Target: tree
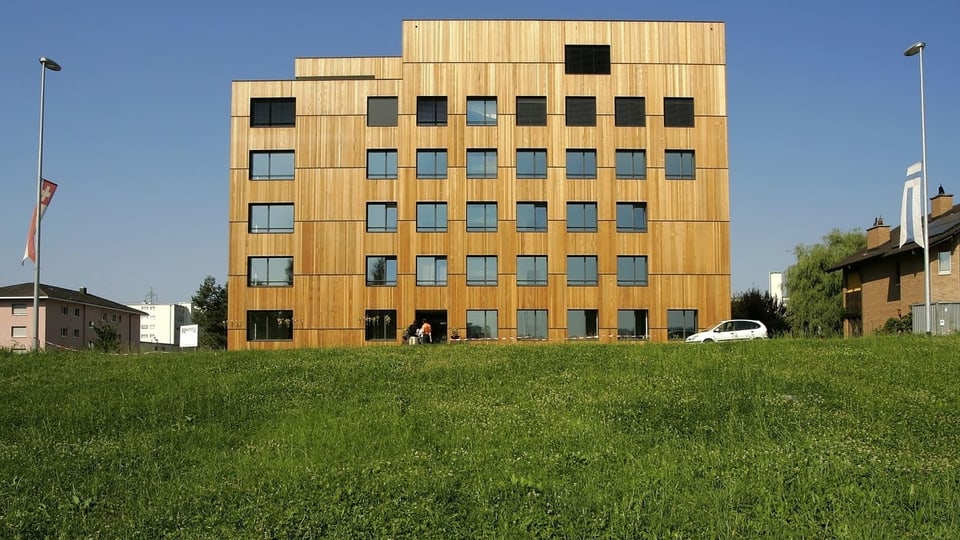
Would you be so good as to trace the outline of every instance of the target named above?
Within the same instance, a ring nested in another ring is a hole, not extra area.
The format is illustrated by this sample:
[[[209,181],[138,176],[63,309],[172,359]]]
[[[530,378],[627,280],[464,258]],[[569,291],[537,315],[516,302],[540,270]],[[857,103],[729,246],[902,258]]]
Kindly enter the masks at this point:
[[[104,324],[92,326],[96,335],[93,341],[93,348],[103,352],[111,352],[116,351],[119,347],[120,341],[120,337],[118,329],[112,325],[104,323]]]
[[[793,333],[806,336],[832,336],[842,333],[843,310],[842,299],[842,274],[838,272],[828,272],[827,269],[834,266],[845,258],[866,246],[866,237],[858,228],[844,234],[837,228],[822,238],[823,243],[810,246],[802,245],[795,246],[796,263],[787,269],[785,276],[786,287],[789,292],[787,314]]]
[[[215,278],[208,275],[192,299],[192,318],[194,323],[198,325],[199,332],[198,343],[200,347],[219,349],[226,349],[227,337],[226,327],[227,311],[227,287],[218,285]]]
[[[731,303],[732,318],[758,320],[764,323],[771,337],[785,334],[789,332],[790,326],[786,316],[786,308],[783,303],[768,292],[761,293],[758,289],[753,288],[735,296]]]

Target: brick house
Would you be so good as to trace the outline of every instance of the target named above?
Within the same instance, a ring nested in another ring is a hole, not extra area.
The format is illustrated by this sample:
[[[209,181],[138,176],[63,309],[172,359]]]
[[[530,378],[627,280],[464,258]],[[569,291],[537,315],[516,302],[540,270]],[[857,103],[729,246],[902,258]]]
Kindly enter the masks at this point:
[[[923,248],[911,240],[899,247],[900,227],[891,228],[879,219],[867,231],[867,246],[838,263],[827,271],[842,271],[844,313],[844,335],[849,337],[873,332],[882,327],[889,318],[909,315],[913,306],[925,303]],[[953,195],[944,193],[942,186],[938,194],[931,199],[932,211],[929,217],[931,303],[960,304],[960,205],[953,206]],[[914,328],[926,329],[922,318],[914,317]],[[941,333],[949,329],[940,328],[935,317],[932,333]],[[922,308],[917,313],[925,315]]]

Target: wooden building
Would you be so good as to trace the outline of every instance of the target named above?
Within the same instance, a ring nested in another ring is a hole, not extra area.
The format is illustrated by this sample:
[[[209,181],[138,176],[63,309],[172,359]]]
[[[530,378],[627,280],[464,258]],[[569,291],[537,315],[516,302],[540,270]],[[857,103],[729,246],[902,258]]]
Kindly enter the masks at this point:
[[[679,339],[730,315],[729,198],[724,23],[714,22],[472,20],[404,21],[400,57],[297,58],[294,80],[233,82],[231,118],[228,347],[236,350],[397,343],[411,322],[430,321],[435,341],[464,341]]]

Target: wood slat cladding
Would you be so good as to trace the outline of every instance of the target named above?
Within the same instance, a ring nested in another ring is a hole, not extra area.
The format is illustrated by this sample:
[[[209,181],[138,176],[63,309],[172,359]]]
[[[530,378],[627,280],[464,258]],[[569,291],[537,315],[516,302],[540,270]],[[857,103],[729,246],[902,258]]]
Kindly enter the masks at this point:
[[[697,22],[448,20],[403,22],[402,54],[398,57],[296,58],[294,81],[234,81],[231,111],[228,346],[233,350],[383,344],[382,336],[367,332],[368,315],[391,314],[398,332],[385,341],[398,344],[403,327],[419,313],[446,314],[433,325],[437,335],[467,328],[468,311],[496,311],[498,343],[515,341],[519,332],[518,310],[544,310],[548,340],[564,340],[577,330],[567,327],[569,310],[597,311],[597,341],[617,341],[618,311],[646,310],[651,341],[667,340],[668,310],[695,310],[700,328],[730,315],[729,187],[723,22]],[[293,287],[248,287],[248,257],[293,256]],[[250,204],[293,203],[294,233],[251,233],[248,226]],[[294,152],[294,180],[250,180],[250,151]],[[292,338],[248,340],[248,311],[292,310]],[[251,126],[251,99],[293,99],[296,116],[292,126]],[[546,256],[547,277],[545,286],[518,286],[517,256]],[[567,285],[567,255],[597,257],[596,285]],[[417,203],[446,203],[446,232],[417,232]],[[417,286],[417,256],[445,257],[446,286]],[[645,232],[617,232],[617,202],[646,204]],[[388,256],[395,261],[395,286],[367,286],[367,256]],[[618,257],[646,257],[646,286],[618,286]],[[517,230],[518,203],[545,203],[547,231],[527,232]],[[666,150],[694,152],[696,169],[692,179],[666,179]],[[544,150],[546,178],[517,178],[517,149]],[[367,179],[369,150],[396,151],[396,178]],[[446,151],[446,177],[417,178],[417,150]],[[567,203],[596,205],[595,231],[567,230]],[[496,285],[468,284],[468,257],[496,258]],[[496,206],[495,231],[468,232],[468,203]],[[389,230],[367,231],[367,203],[395,204],[395,224]],[[670,98],[684,98],[685,115],[692,107],[693,127],[665,127],[665,107]],[[640,177],[618,178],[616,151],[644,152]],[[480,150],[496,154],[496,178],[478,178],[466,154]],[[568,149],[595,156],[595,171],[577,169],[585,178],[568,179]],[[489,100],[485,125],[468,124],[467,99],[481,97]],[[422,97],[443,98],[443,125],[422,125],[427,112]],[[581,70],[607,73],[568,73],[567,46],[591,57],[578,60]],[[374,122],[367,122],[369,98],[375,98]],[[618,98],[631,106],[618,111]]]

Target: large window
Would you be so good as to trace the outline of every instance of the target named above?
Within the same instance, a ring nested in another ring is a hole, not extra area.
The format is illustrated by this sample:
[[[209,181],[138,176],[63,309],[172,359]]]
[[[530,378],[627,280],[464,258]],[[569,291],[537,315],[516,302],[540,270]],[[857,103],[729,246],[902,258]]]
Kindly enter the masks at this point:
[[[618,286],[646,286],[648,283],[648,268],[646,256],[617,256],[617,272]]]
[[[567,284],[570,286],[596,286],[598,283],[598,274],[597,257],[594,255],[571,255],[567,257]]]
[[[277,287],[292,286],[294,277],[293,266],[293,257],[248,257],[248,285],[252,287]]]
[[[647,232],[647,220],[646,203],[640,202],[618,202],[616,208],[616,214],[617,232]]]
[[[697,322],[698,314],[697,310],[673,309],[667,311],[667,334],[668,340],[684,340],[689,336],[697,332],[698,324]]]
[[[938,275],[949,275],[952,270],[952,266],[951,251],[938,251]]]
[[[546,232],[548,223],[547,218],[547,202],[521,202],[517,204],[516,227],[519,232]]]
[[[444,256],[418,256],[416,259],[416,284],[419,286],[443,286],[447,285],[447,258]]]
[[[615,97],[615,126],[622,127],[645,127],[645,98],[641,97]]]
[[[568,149],[566,153],[567,157],[566,174],[568,178],[580,179],[587,178],[596,178],[596,150],[592,149]]]
[[[565,117],[567,126],[596,126],[596,97],[566,97],[566,112]]]
[[[597,204],[594,202],[567,202],[567,231],[572,232],[597,232]]]
[[[496,339],[498,335],[497,331],[498,327],[497,310],[467,310],[466,315],[466,335],[467,339]]]
[[[467,97],[467,125],[484,125],[491,126],[497,124],[497,102],[495,97]]]
[[[517,311],[517,339],[547,339],[547,310],[537,310],[523,309]]]
[[[398,125],[398,97],[368,97],[367,106],[367,126],[374,127],[392,127]]]
[[[495,286],[498,282],[497,256],[467,256],[466,261],[466,282],[468,286]]]
[[[373,202],[367,204],[366,232],[397,232],[397,204],[394,202]]]
[[[393,149],[379,149],[377,150],[368,150],[367,155],[367,178],[374,179],[393,179],[397,178],[397,150]]]
[[[290,180],[294,179],[294,151],[290,150],[286,151],[250,151],[250,169],[249,174],[251,180]]]
[[[447,203],[443,202],[425,202],[423,203],[417,203],[417,213],[416,215],[418,232],[447,232]]]
[[[467,178],[497,178],[497,151],[494,149],[471,149],[467,151]]]
[[[616,179],[646,179],[646,157],[645,150],[616,150]]]
[[[523,255],[517,257],[517,284],[521,286],[543,286],[547,285],[547,277],[548,273],[547,264],[547,256],[543,255],[533,256]]]
[[[610,74],[611,68],[610,45],[571,45],[565,45],[565,74]]]
[[[667,150],[665,154],[665,162],[666,168],[665,175],[667,179],[695,179],[695,158],[693,150]]]
[[[417,178],[424,179],[441,179],[447,177],[447,150],[417,150]]]
[[[619,340],[630,340],[647,339],[649,336],[648,319],[648,310],[634,309],[632,310],[618,310],[618,327],[617,334]]]
[[[272,341],[291,340],[293,336],[293,310],[258,310],[247,312],[247,341]]]
[[[248,229],[249,233],[292,233],[294,229],[294,204],[249,204]]]
[[[695,122],[694,107],[694,99],[687,97],[683,98],[677,97],[668,97],[664,99],[664,127],[694,127]]]
[[[518,96],[516,100],[516,107],[517,111],[516,122],[517,126],[547,126],[547,106],[546,97],[542,96]]]
[[[497,229],[497,202],[468,202],[466,209],[466,228],[467,232],[495,232]]]
[[[568,314],[567,335],[568,339],[598,338],[598,310],[592,309],[586,310],[568,310]]]
[[[417,126],[443,126],[447,125],[447,97],[429,97],[419,96],[417,99]]]
[[[252,98],[250,111],[251,127],[280,127],[295,126],[296,111],[295,102],[295,98]]]
[[[377,341],[381,340],[392,341],[396,341],[397,329],[397,321],[396,310],[366,310],[364,319],[365,321],[365,341]]]
[[[366,286],[397,286],[397,260],[396,256],[368,256],[366,259]]]
[[[516,156],[516,177],[519,179],[542,178],[547,178],[547,153],[546,149],[518,149]]]

